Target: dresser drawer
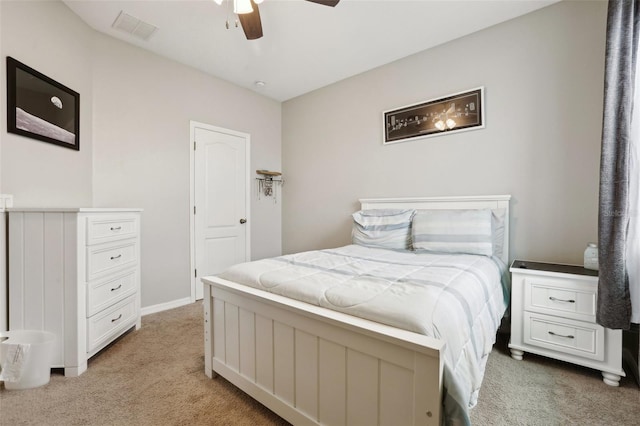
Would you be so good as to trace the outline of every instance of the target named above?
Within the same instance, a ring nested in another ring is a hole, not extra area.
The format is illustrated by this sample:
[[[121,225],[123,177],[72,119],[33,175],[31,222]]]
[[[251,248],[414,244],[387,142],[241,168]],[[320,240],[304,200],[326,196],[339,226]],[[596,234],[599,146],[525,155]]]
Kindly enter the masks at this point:
[[[87,248],[87,280],[90,281],[120,270],[137,265],[138,259],[138,240],[127,240],[124,242],[120,242],[91,246]]]
[[[136,296],[133,295],[105,310],[91,317],[87,321],[87,352],[90,352],[98,348],[103,344],[111,340],[112,336],[135,324],[137,316],[136,313]]]
[[[86,316],[90,317],[104,309],[125,298],[135,293],[137,289],[137,270],[131,270],[122,274],[89,283],[87,290],[87,311]]]
[[[564,317],[591,322],[595,322],[597,287],[593,281],[583,282],[572,280],[563,280],[559,278],[535,277],[527,277],[524,282],[524,309],[530,311],[544,313],[552,315],[560,315]]]
[[[116,217],[110,216],[96,216],[87,218],[87,245],[91,245],[131,238],[138,236],[138,228],[139,224],[138,217],[134,216],[120,216]]]
[[[604,328],[596,324],[588,323],[533,313],[524,312],[524,344],[535,346],[599,361],[604,361]]]

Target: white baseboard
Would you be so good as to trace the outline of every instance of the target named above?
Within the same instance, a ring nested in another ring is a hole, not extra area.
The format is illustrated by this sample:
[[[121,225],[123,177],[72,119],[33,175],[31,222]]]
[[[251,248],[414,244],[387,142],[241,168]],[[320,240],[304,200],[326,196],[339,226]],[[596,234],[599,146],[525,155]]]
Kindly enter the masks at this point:
[[[141,316],[143,316],[155,313],[160,312],[179,307],[192,303],[191,298],[187,296],[187,298],[180,299],[169,302],[141,308]]]

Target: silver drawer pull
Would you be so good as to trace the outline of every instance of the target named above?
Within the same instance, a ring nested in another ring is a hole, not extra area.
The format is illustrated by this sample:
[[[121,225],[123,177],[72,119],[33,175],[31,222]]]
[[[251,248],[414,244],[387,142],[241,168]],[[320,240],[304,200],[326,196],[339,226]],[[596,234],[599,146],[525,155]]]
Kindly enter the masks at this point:
[[[114,260],[122,257],[121,253],[120,255],[112,257],[109,258],[112,260]]]
[[[571,303],[575,303],[575,300],[569,299],[568,300],[560,299],[551,296],[550,295],[549,300],[559,302]]]
[[[563,335],[555,333],[551,331],[548,331],[548,335],[549,334],[553,336],[567,338],[572,339],[576,338],[572,335]]]
[[[122,287],[122,284],[120,284],[120,285],[116,287],[111,289],[112,292],[118,290]]]
[[[121,314],[116,318],[111,320],[112,323],[117,321],[122,318],[122,314]]]
[[[111,227],[110,230],[113,231],[117,231],[122,229],[122,227],[120,226],[116,227]]]

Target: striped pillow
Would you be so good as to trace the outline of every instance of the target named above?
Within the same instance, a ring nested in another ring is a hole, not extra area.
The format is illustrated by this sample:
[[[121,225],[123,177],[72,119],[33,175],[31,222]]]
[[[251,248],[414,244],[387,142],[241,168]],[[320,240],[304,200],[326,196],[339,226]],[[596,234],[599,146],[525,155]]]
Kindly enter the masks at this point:
[[[374,209],[372,210],[361,210],[353,214],[352,243],[364,246],[392,249],[410,250],[411,246],[411,222],[416,210],[380,209]]]
[[[430,210],[418,211],[413,219],[412,232],[412,244],[415,251],[429,252],[473,254],[491,256],[493,248],[492,239],[492,213],[490,209],[473,209],[469,210]]]

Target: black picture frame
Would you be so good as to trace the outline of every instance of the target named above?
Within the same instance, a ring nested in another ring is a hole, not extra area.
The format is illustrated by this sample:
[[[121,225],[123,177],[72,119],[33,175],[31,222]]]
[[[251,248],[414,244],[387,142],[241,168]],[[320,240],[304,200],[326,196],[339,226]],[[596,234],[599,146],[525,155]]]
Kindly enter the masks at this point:
[[[11,57],[7,57],[7,132],[13,133],[79,151],[80,147],[79,128],[80,94],[73,90]]]
[[[427,101],[390,110],[383,113],[383,144],[389,144],[454,133],[464,131],[480,129],[485,127],[484,111],[484,87],[480,87]]]

